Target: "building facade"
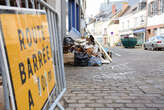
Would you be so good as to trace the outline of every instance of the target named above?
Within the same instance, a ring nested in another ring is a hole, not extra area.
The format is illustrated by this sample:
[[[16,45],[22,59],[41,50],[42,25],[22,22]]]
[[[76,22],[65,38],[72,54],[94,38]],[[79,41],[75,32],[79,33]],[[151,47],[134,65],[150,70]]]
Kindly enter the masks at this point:
[[[67,18],[66,16],[66,23],[67,21],[66,25],[66,29],[67,33],[73,28],[74,28],[78,31],[81,32],[82,36],[84,34],[86,26],[85,19],[86,4],[86,0],[66,0],[67,5],[66,14]]]
[[[113,16],[112,13],[112,11],[106,10],[107,11],[103,11],[96,15],[90,22],[87,26],[87,28],[94,36],[102,45],[106,47],[110,45],[107,44],[109,44],[109,40],[108,38],[107,31],[108,25],[110,21],[112,16]]]
[[[140,11],[135,14],[134,13],[133,19],[134,21],[133,34],[137,39],[137,45],[142,45],[146,40],[146,35],[145,37],[146,31],[145,27],[146,29],[146,6],[144,9]]]
[[[120,35],[121,38],[128,37],[136,37],[137,39],[137,45],[142,45],[145,41],[146,37],[145,39],[146,28],[145,30],[146,26],[146,2],[144,1],[142,1],[137,4],[133,6],[129,9],[125,15],[119,18],[120,22],[119,29],[121,30],[119,31]]]
[[[122,9],[114,12],[115,13],[114,16],[113,16],[108,24],[108,29],[107,27],[109,39],[109,43],[111,47],[115,46],[120,42],[119,29],[119,24],[120,22],[118,18],[124,15],[125,12],[126,14],[126,12],[129,8],[128,3],[124,3]],[[115,9],[113,6],[112,10],[114,11]]]
[[[150,37],[158,35],[164,35],[164,0],[147,0],[147,15],[148,15],[147,19],[147,23],[146,36],[147,41]]]

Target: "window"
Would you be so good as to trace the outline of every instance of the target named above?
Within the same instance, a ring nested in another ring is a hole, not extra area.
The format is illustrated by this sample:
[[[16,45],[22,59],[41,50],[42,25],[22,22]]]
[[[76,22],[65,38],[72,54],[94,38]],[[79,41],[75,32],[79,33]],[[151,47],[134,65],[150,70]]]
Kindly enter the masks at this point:
[[[153,31],[155,32],[153,32],[155,36],[156,34],[157,36],[157,28],[153,28],[155,29]]]
[[[164,36],[157,36],[157,39],[160,40],[164,40]]]
[[[133,12],[137,11],[137,7],[133,9],[132,8],[132,12]]]
[[[142,26],[144,23],[144,16],[139,17],[142,19],[140,19],[141,21],[140,22]]]
[[[161,3],[162,13],[164,13],[164,0],[161,0]]]
[[[152,5],[151,2],[148,7],[148,16],[151,16],[151,11],[152,7],[151,9]]]
[[[155,7],[154,12],[156,16],[158,13],[158,9],[159,5],[157,0],[154,2]]]
[[[80,24],[79,25],[80,21],[79,22],[80,18],[79,15],[80,15],[79,11],[80,12],[79,6],[80,5],[76,4],[75,0],[69,0],[69,2],[68,6],[69,4],[68,9],[69,23],[68,27],[69,25],[68,29],[69,27],[69,31],[70,31],[72,27],[78,30],[79,32],[79,28]]]
[[[158,14],[158,9],[159,5],[158,1],[154,1],[150,3],[148,9],[148,16],[153,16]]]
[[[157,15],[157,8],[158,4],[157,3],[159,2],[155,1],[152,3],[152,15]]]
[[[162,11],[162,9],[161,0],[158,0],[158,9],[160,15]]]
[[[164,27],[161,27],[160,30],[160,35],[163,35],[164,37]]]
[[[151,16],[155,15],[154,14],[154,2],[152,2],[150,6],[152,8],[150,9],[151,11],[150,17]]]
[[[154,2],[152,2],[152,4],[151,15],[154,15]]]
[[[139,10],[141,10],[145,8],[146,6],[146,2],[141,2],[139,5]]]
[[[76,4],[76,29],[79,31],[80,30],[79,27],[80,26],[79,21],[80,17],[79,19],[80,14],[79,11],[79,6],[80,5]]]

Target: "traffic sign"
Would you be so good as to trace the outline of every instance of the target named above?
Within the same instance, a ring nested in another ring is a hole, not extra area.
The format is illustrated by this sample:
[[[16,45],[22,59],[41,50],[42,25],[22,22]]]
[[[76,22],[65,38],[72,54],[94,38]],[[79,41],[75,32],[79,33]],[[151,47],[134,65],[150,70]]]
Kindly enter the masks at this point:
[[[50,38],[48,28],[48,24],[45,11],[40,11],[25,9],[21,10],[15,9],[1,9],[0,12],[1,37],[1,49],[4,50],[4,59],[6,59],[7,66],[6,69],[7,79],[12,89],[9,90],[14,99],[15,109],[20,110],[39,110],[43,108],[47,101],[52,91],[54,90],[56,81],[55,76],[53,64],[53,60],[50,42]]]

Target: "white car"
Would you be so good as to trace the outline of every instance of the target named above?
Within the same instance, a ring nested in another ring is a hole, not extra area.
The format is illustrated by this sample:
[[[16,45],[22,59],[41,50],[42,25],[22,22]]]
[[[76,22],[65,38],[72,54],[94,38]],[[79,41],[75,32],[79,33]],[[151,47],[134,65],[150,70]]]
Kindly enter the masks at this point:
[[[164,49],[164,36],[155,36],[153,37],[152,37],[147,41],[144,43],[144,48],[145,50],[149,49],[154,50],[159,50]]]

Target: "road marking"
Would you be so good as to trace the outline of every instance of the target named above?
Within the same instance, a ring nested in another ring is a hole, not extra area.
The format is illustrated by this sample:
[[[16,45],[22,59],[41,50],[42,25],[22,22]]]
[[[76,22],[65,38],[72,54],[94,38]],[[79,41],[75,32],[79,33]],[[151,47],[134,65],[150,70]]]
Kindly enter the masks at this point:
[[[114,53],[115,55],[120,57],[121,55],[117,53]]]
[[[114,53],[115,55],[120,57],[121,55],[113,51],[112,50],[113,55]]]

